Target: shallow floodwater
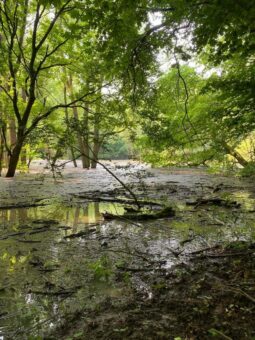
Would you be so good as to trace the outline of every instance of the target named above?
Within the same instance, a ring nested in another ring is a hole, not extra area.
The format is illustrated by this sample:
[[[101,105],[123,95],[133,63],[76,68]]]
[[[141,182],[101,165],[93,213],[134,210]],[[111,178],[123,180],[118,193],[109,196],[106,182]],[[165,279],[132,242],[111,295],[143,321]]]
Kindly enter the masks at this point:
[[[123,205],[105,203],[76,201],[65,204],[50,201],[44,206],[25,208],[15,208],[15,199],[11,200],[19,179],[12,182],[3,181],[3,187],[12,189],[11,196],[6,189],[6,196],[13,209],[0,209],[0,339],[27,339],[34,336],[47,337],[55,328],[81,312],[84,308],[98,309],[102,303],[107,303],[107,299],[127,299],[133,290],[141,292],[145,300],[152,298],[151,275],[163,270],[170,272],[175,265],[188,263],[192,252],[232,241],[247,241],[254,242],[255,228],[254,197],[247,188],[240,187],[222,194],[227,198],[242,203],[240,208],[227,208],[216,206],[200,206],[196,208],[185,205],[185,198],[195,198],[201,194],[201,189],[196,183],[197,179],[190,179],[186,188],[184,180],[179,178],[177,174],[171,177],[163,172],[164,177],[160,180],[166,187],[160,190],[171,199],[177,212],[176,217],[144,222],[139,222],[122,219],[110,221],[103,221],[102,213],[106,211],[119,215],[124,213]],[[20,190],[25,187],[29,193],[29,180],[23,179]],[[150,179],[153,196],[155,196],[154,185],[157,181],[156,177]],[[77,192],[77,181],[82,179],[78,177],[71,180]],[[209,184],[210,179],[204,178]],[[178,183],[175,189],[173,183]],[[22,197],[23,203],[27,197]],[[55,184],[58,188],[62,184]],[[71,186],[68,193],[72,190]],[[171,190],[167,191],[168,186]]]
[[[68,315],[77,313],[84,308],[96,306],[107,297],[111,298],[127,294],[126,282],[116,280],[114,272],[118,266],[137,269],[141,268],[153,271],[156,267],[169,269],[176,264],[187,261],[187,254],[199,249],[230,240],[254,239],[255,227],[254,216],[238,211],[230,216],[228,211],[218,208],[205,211],[207,212],[180,210],[175,218],[142,223],[127,221],[118,221],[104,222],[101,213],[107,211],[117,214],[124,213],[121,205],[101,203],[90,203],[81,207],[69,207],[59,204],[29,208],[4,210],[0,211],[1,230],[0,249],[0,336],[4,339],[25,339],[31,335],[41,335],[51,331]],[[145,298],[151,298],[150,283],[143,280],[135,273],[131,276],[127,276],[130,285],[144,294]],[[175,252],[183,252],[181,257],[176,258]],[[220,219],[225,225],[218,225]]]

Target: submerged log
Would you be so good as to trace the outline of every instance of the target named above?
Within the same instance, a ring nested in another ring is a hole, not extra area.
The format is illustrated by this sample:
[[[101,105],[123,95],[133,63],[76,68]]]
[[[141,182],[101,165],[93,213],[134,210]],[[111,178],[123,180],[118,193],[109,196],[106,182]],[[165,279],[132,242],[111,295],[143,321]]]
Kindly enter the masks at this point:
[[[125,214],[121,215],[117,215],[106,212],[102,214],[105,220],[119,219],[138,220],[147,220],[164,218],[171,217],[175,216],[175,212],[172,207],[166,207],[161,210],[152,212],[143,211],[133,212],[126,212]]]

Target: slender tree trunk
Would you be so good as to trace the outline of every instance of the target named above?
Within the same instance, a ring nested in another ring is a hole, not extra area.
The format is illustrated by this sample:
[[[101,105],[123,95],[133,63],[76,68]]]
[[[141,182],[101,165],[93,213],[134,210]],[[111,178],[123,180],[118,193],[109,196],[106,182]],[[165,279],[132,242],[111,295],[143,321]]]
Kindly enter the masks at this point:
[[[91,168],[95,169],[97,166],[98,156],[101,144],[100,143],[100,139],[99,128],[100,130],[99,123],[99,113],[97,112],[95,112],[94,117],[94,128],[93,145],[93,159],[91,162]],[[98,111],[97,109],[96,111]]]
[[[83,147],[85,159],[85,168],[88,169],[90,168],[90,156],[89,139],[89,123],[88,112],[84,110],[84,125],[85,133],[83,139]]]
[[[238,163],[244,167],[248,165],[249,162],[237,151],[235,149],[225,142],[222,143],[222,144],[227,153],[233,157],[238,161]]]
[[[1,177],[3,166],[4,168],[4,158],[5,142],[4,135],[6,135],[5,129],[6,131],[6,126],[4,122],[4,120],[3,113],[0,113],[0,118],[1,122],[0,127],[0,175]]]
[[[0,133],[0,175],[1,177],[3,167],[4,155],[4,140],[1,130]]]
[[[85,155],[87,154],[84,146],[84,142],[82,137],[78,131],[77,133],[77,137],[80,151],[82,155],[81,157],[82,161],[82,166],[84,169],[87,168],[87,157]],[[78,111],[76,107],[73,107],[73,113],[74,117],[78,123],[79,116],[78,115]]]
[[[20,160],[22,165],[24,166],[27,165],[27,150],[25,146],[27,145],[23,145],[23,148],[22,148]],[[24,88],[22,88],[21,92],[21,96],[24,103],[26,103],[27,99],[26,92]]]
[[[99,141],[97,140],[98,141],[94,141],[93,150],[93,160],[91,162],[91,168],[95,169],[97,167],[98,159],[98,155],[100,150],[100,146],[101,146]]]
[[[67,127],[67,132],[70,133],[69,124],[69,116],[68,109],[66,106],[65,110],[65,114]],[[73,163],[75,168],[77,167],[77,164],[75,156],[74,149],[71,145],[70,148],[70,149]],[[64,88],[64,101],[66,105],[67,103],[67,87],[65,83]]]
[[[84,147],[84,142],[82,136],[78,130],[77,135],[77,137],[80,151],[81,155],[82,162],[82,166],[85,170],[87,167],[87,162],[86,151]],[[74,99],[73,88],[72,76],[70,75],[68,83],[70,94],[71,98]],[[77,123],[79,122],[79,115],[77,107],[73,107],[73,115]]]

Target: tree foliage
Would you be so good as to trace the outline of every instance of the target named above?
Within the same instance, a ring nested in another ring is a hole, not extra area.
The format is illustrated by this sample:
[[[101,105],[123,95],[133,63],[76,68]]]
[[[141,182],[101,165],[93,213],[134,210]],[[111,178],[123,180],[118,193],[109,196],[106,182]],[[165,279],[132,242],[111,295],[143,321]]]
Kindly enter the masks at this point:
[[[4,163],[8,167],[7,176],[13,176],[20,160],[28,157],[27,152],[37,148],[37,144],[49,133],[54,140],[49,148],[64,149],[55,155],[66,155],[74,159],[81,154],[84,158],[84,167],[89,167],[91,159],[95,158],[94,166],[100,149],[111,137],[128,128],[131,135],[137,134],[140,142],[155,159],[163,153],[166,160],[175,157],[176,162],[182,161],[182,155],[196,163],[212,159],[222,159],[225,154],[230,154],[244,165],[247,161],[237,150],[238,145],[254,131],[254,109],[255,87],[254,82],[255,10],[251,2],[243,0],[234,1],[160,0],[117,0],[24,0],[20,1],[6,0],[0,3],[0,47],[2,58],[0,69],[0,171]],[[172,68],[162,74],[160,60],[163,55],[168,57]],[[193,62],[204,67],[204,74],[200,74],[190,66]]]

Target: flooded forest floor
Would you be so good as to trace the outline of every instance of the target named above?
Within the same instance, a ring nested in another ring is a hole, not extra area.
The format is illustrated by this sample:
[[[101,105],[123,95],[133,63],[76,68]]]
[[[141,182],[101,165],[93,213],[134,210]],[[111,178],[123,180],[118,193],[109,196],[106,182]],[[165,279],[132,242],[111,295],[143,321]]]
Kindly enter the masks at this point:
[[[131,210],[135,208],[128,194],[113,177],[102,168],[94,170],[73,169],[68,163],[60,176],[54,179],[49,171],[43,168],[44,164],[33,163],[29,174],[19,174],[13,179],[0,178],[0,339],[149,339],[255,339],[255,189],[253,181],[215,175],[209,175],[204,169],[150,169],[138,164],[109,164],[110,169],[135,192],[138,199],[147,202],[147,210],[158,211],[159,206],[172,206],[176,216],[143,220],[123,217],[125,209]],[[108,220],[102,216],[105,212],[119,216]]]

